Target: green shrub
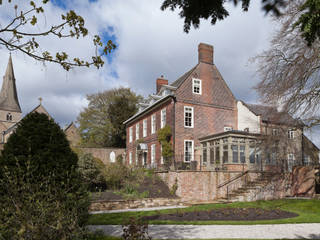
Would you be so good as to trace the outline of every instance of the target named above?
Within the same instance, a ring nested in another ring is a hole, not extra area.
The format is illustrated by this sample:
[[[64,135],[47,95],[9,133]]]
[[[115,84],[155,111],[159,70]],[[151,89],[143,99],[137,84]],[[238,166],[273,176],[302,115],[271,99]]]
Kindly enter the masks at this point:
[[[167,125],[163,128],[159,129],[157,133],[158,137],[158,141],[159,141],[162,147],[162,154],[164,161],[164,165],[168,170],[172,163],[173,151],[171,141],[172,131],[170,126],[168,125]]]
[[[30,239],[34,240],[43,239],[49,240],[64,239],[83,239],[86,233],[85,226],[88,215],[89,198],[85,188],[81,174],[77,170],[77,155],[70,149],[69,144],[63,132],[60,128],[53,120],[48,118],[45,114],[31,113],[21,120],[15,132],[10,137],[5,145],[0,160],[0,235],[3,239],[16,240],[14,239],[25,240]]]
[[[100,159],[94,158],[91,153],[79,153],[78,156],[79,156],[78,165],[79,170],[82,174],[85,182],[87,184],[89,191],[93,192],[98,191],[102,191],[106,189],[106,181],[105,170],[105,166]]]
[[[124,184],[126,180],[129,176],[130,171],[129,170],[124,164],[120,163],[116,162],[118,163],[111,163],[107,165],[106,164],[105,173],[107,188],[110,189],[121,189],[121,188]]]
[[[170,190],[171,195],[175,196],[173,195],[175,195],[178,188],[178,182],[177,178],[175,178],[175,182],[172,186]]]

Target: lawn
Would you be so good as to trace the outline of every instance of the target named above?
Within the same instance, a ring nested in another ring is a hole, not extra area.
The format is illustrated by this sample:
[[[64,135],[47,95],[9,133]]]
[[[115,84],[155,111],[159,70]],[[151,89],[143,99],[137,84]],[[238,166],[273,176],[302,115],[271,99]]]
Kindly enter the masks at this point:
[[[239,202],[227,204],[211,204],[199,205],[181,209],[175,209],[156,211],[132,212],[119,213],[99,214],[91,215],[89,219],[89,225],[121,225],[131,217],[139,218],[145,216],[149,216],[163,214],[177,213],[197,211],[206,211],[219,208],[251,208],[274,209],[280,209],[286,211],[297,213],[299,216],[291,218],[272,220],[244,221],[179,221],[157,220],[149,221],[149,224],[162,224],[205,225],[244,225],[267,224],[305,223],[320,223],[320,200],[305,200],[285,199],[280,200],[247,202]]]

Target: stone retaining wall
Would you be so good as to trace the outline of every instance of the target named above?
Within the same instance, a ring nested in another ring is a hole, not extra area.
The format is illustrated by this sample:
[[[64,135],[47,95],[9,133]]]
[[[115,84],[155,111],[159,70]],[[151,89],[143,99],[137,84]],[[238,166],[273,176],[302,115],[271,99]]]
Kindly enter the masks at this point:
[[[168,186],[171,190],[176,183],[177,187],[176,195],[184,200],[197,200],[206,201],[215,200],[226,197],[228,192],[244,186],[246,182],[255,180],[259,177],[260,173],[259,171],[251,171],[245,176],[241,177],[232,184],[227,187],[217,187],[221,184],[240,175],[243,171],[223,171],[220,170],[216,171],[170,171],[156,172]],[[314,168],[306,166],[301,168],[300,166],[294,168],[292,173],[276,173],[269,183],[265,185],[252,190],[243,200],[247,201],[276,199],[293,196],[314,196],[315,182]]]
[[[114,200],[106,201],[104,200],[92,202],[90,206],[89,211],[97,211],[112,210],[125,209],[146,208],[164,206],[169,206],[184,205],[181,201],[180,199],[155,198],[145,198],[147,199],[129,200]]]
[[[202,200],[208,201],[213,200],[227,196],[227,192],[232,190],[225,187],[218,188],[218,185],[226,182],[242,173],[242,171],[218,171],[170,171],[156,172],[161,178],[169,187],[171,189],[176,183],[178,187],[175,194],[184,200]],[[248,174],[248,179],[254,179],[259,175],[253,172]],[[240,181],[238,186],[239,188],[242,184]]]

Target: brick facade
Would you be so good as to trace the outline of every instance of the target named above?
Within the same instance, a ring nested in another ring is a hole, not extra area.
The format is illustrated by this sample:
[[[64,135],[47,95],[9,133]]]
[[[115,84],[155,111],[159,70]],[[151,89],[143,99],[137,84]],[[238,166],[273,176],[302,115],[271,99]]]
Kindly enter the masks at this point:
[[[167,110],[167,120],[166,124],[170,126],[172,130],[172,140],[175,158],[176,161],[183,161],[185,153],[185,140],[192,140],[194,150],[200,145],[198,138],[208,135],[208,133],[214,133],[223,132],[225,126],[237,129],[237,111],[236,100],[216,67],[213,63],[213,47],[206,44],[200,44],[198,48],[199,54],[199,61],[197,65],[186,74],[169,86],[175,88],[171,100],[164,103],[155,104],[153,108],[135,117],[126,123],[127,137],[127,155],[126,160],[128,164],[131,153],[132,162],[135,162],[137,144],[142,142],[148,145],[147,163],[151,164],[151,145],[156,144],[156,162],[158,167],[160,163],[161,153],[161,147],[156,134],[151,134],[151,116],[156,113],[157,125],[157,131],[160,127],[161,108],[162,110],[165,106]],[[192,108],[193,112],[193,127],[186,127],[184,111],[187,106]],[[160,95],[163,86],[168,86],[168,81],[161,77],[156,80],[157,93]],[[193,93],[193,79],[200,79],[200,93]],[[142,138],[143,130],[143,120],[147,118],[148,132],[147,137]],[[139,122],[139,139],[144,139],[136,141],[136,127]],[[129,130],[132,126],[132,142],[129,142]]]
[[[166,109],[166,125],[170,125],[173,130],[174,124],[173,125],[174,113],[174,98],[168,98],[165,102],[155,106],[155,107],[148,112],[138,117],[131,122],[126,126],[127,137],[126,142],[127,149],[126,152],[126,163],[129,164],[130,151],[132,155],[132,164],[135,165],[136,163],[136,158],[137,144],[142,143],[147,144],[148,149],[147,150],[146,160],[148,165],[151,164],[151,145],[155,144],[155,163],[159,166],[161,165],[160,161],[161,157],[161,149],[160,144],[157,137],[157,132],[161,127],[161,110]],[[156,125],[155,132],[151,134],[151,118],[154,114],[156,117]],[[144,120],[147,120],[147,132],[146,137],[143,137],[143,124]],[[138,165],[142,165],[142,157],[140,152],[137,157],[138,157]],[[136,127],[139,123],[139,139],[136,139]],[[130,142],[129,134],[129,130],[132,126],[132,141]]]
[[[137,144],[144,144],[147,161],[148,166],[151,162],[151,145],[155,144],[155,159],[156,167],[160,166],[161,150],[161,146],[157,139],[157,133],[151,134],[151,116],[156,113],[157,125],[157,131],[160,127],[161,109],[166,108],[167,112],[166,124],[170,126],[172,130],[172,142],[175,162],[188,161],[186,162],[197,161],[197,169],[200,169],[202,155],[203,151],[207,151],[209,157],[210,148],[216,143],[199,141],[207,136],[223,133],[227,131],[234,131],[249,132],[255,134],[269,135],[264,130],[270,127],[273,127],[271,123],[275,123],[278,129],[282,125],[295,126],[296,135],[294,140],[285,141],[281,146],[281,151],[285,154],[280,159],[285,159],[290,155],[295,154],[295,161],[302,162],[304,146],[302,139],[303,133],[303,126],[287,114],[278,112],[275,108],[267,106],[248,104],[241,101],[237,101],[218,70],[214,63],[213,47],[206,44],[200,43],[198,47],[198,63],[194,67],[168,86],[168,81],[162,76],[156,80],[157,95],[151,95],[153,101],[145,108],[125,122],[127,131],[127,155],[126,160],[128,164],[130,155],[133,163],[136,159],[136,154]],[[225,162],[229,170],[237,170],[244,167],[241,165],[232,164],[239,162],[236,160],[232,162],[231,156],[232,152],[231,145],[233,140],[229,138],[229,162]],[[304,144],[311,149],[309,156],[318,155],[310,153],[318,153],[319,150],[311,143]],[[147,118],[148,132],[147,137],[143,137],[143,120]],[[246,162],[249,163],[249,142],[247,142],[245,148]],[[139,140],[136,139],[136,127],[139,122]],[[129,129],[132,128],[132,142],[129,142]],[[257,151],[257,159],[264,156]],[[207,164],[206,169],[216,169],[216,165],[209,168]],[[285,146],[291,146],[285,151],[283,150]],[[319,158],[314,158],[314,162],[319,160]],[[221,155],[222,153],[222,141],[221,143]],[[234,152],[240,152],[240,148]],[[285,135],[284,139],[288,140]]]

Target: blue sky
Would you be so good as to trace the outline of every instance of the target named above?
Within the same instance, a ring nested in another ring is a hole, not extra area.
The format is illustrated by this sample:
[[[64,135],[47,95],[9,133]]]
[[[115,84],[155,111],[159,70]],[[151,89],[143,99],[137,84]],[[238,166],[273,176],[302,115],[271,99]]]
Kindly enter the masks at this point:
[[[245,13],[241,11],[241,7],[228,6],[230,13],[229,17],[213,26],[207,21],[202,21],[198,30],[192,28],[189,34],[183,33],[183,20],[179,17],[177,12],[161,11],[160,7],[163,0],[97,0],[93,1],[79,0],[51,0],[45,8],[45,15],[37,21],[36,29],[45,29],[53,23],[59,22],[62,14],[71,9],[84,17],[89,33],[86,38],[68,40],[64,39],[48,38],[41,40],[42,48],[57,51],[65,50],[72,56],[78,56],[88,59],[95,53],[92,44],[93,35],[99,33],[105,42],[110,39],[116,43],[117,49],[110,55],[106,57],[104,67],[98,70],[94,68],[75,68],[67,73],[54,63],[44,65],[16,52],[12,53],[13,61],[20,104],[24,113],[33,109],[38,103],[39,96],[43,97],[43,104],[48,111],[61,126],[76,120],[78,115],[87,105],[86,95],[95,93],[121,86],[129,87],[134,91],[146,97],[155,92],[155,79],[163,74],[171,83],[198,63],[197,47],[200,42],[208,43],[214,46],[214,61],[220,72],[236,98],[251,103],[260,102],[256,93],[252,88],[259,82],[259,77],[255,75],[256,65],[249,63],[249,59],[267,49],[276,25],[261,10],[261,1],[252,1],[249,11]],[[8,22],[8,16],[14,14],[13,5],[8,3],[0,7],[0,22]],[[0,63],[0,73],[4,74],[9,54],[5,49],[0,49],[1,56]],[[21,8],[28,5],[27,1],[20,4]]]

